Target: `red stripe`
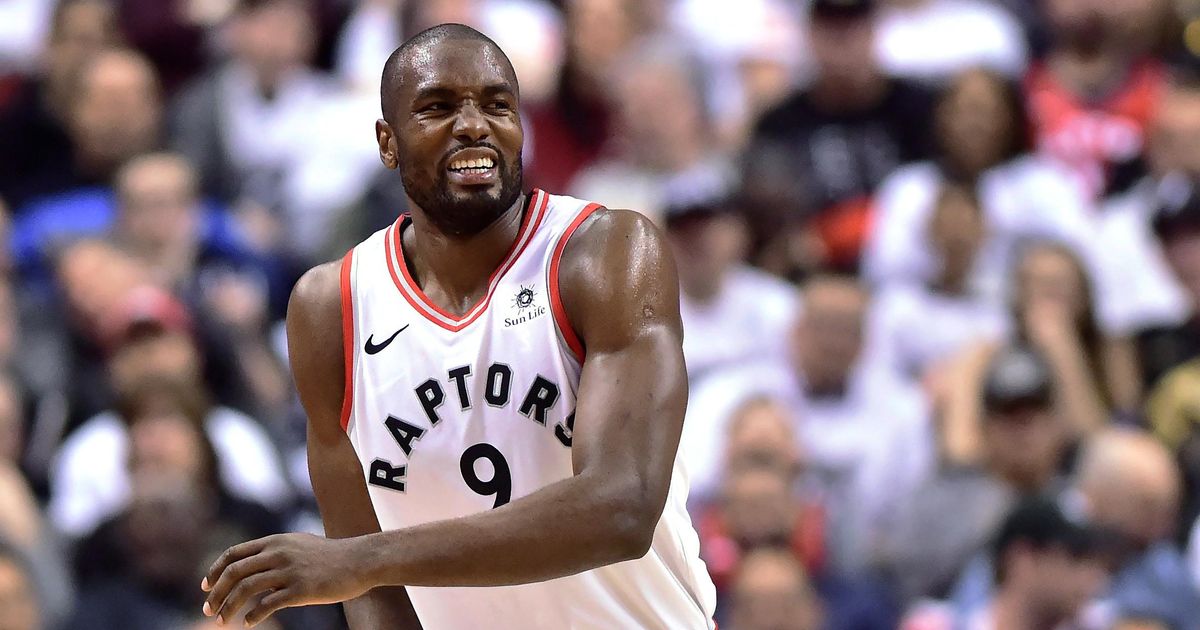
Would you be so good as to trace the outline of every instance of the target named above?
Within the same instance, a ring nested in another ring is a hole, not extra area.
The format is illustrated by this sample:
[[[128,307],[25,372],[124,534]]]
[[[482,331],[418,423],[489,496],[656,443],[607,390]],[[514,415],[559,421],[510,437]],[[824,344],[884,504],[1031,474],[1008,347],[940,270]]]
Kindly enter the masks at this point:
[[[340,419],[340,423],[343,430],[347,430],[353,406],[353,361],[355,345],[353,315],[353,305],[351,281],[353,248],[342,258],[340,277],[340,287],[342,326],[342,339],[344,359],[344,391]]]
[[[558,242],[552,255],[549,268],[549,288],[551,309],[556,323],[565,341],[581,364],[585,355],[585,349],[578,336],[571,325],[562,302],[559,287],[559,268],[561,257],[566,245],[573,234],[582,223],[595,211],[601,209],[601,205],[593,203],[588,205],[583,208],[563,233]]]
[[[531,209],[525,214],[521,227],[502,263],[489,276],[487,293],[462,316],[456,316],[445,311],[432,302],[423,292],[412,278],[404,261],[400,228],[402,221],[398,221],[385,235],[385,251],[395,253],[394,264],[390,255],[386,256],[390,273],[399,291],[414,309],[428,320],[449,331],[456,332],[470,325],[486,312],[500,277],[511,268],[532,240],[532,236],[544,219],[549,196],[535,189],[532,194],[534,198]],[[431,316],[425,306],[455,322],[450,325]],[[468,319],[461,318],[473,311],[477,311]],[[421,301],[414,300],[409,291]],[[398,274],[395,266],[401,267]]]

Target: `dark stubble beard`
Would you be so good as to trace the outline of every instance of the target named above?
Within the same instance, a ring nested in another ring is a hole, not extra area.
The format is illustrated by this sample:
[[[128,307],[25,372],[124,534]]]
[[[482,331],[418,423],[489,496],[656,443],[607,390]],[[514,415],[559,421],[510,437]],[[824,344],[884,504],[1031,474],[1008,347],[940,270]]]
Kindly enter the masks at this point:
[[[475,145],[496,150],[496,165],[501,181],[499,196],[484,192],[455,195],[451,193],[447,169],[441,167],[433,188],[425,187],[416,181],[414,169],[407,168],[402,158],[400,168],[401,179],[407,194],[417,206],[423,210],[428,220],[442,233],[454,237],[470,236],[481,232],[503,215],[520,198],[523,182],[522,154],[518,153],[515,163],[509,164],[497,148],[485,144]],[[444,165],[448,161],[444,158],[439,162]]]

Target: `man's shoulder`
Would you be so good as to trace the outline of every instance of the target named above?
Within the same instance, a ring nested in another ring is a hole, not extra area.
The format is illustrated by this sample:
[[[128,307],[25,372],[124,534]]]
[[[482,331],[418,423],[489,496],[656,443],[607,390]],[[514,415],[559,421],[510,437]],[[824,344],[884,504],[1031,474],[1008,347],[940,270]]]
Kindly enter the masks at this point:
[[[815,111],[810,104],[809,95],[806,90],[801,89],[794,92],[779,103],[762,114],[755,125],[755,138],[767,138],[812,126],[815,119]]]

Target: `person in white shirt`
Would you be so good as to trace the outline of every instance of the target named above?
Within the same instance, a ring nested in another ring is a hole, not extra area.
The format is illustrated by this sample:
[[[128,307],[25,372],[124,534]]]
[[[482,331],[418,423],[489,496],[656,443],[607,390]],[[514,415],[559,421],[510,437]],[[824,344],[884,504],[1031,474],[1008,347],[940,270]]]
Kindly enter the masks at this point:
[[[804,308],[787,343],[791,354],[789,362],[749,365],[708,379],[693,391],[680,450],[692,475],[692,486],[697,493],[714,492],[720,483],[723,440],[729,435],[728,424],[740,405],[759,396],[780,402],[791,411],[800,450],[804,454],[808,472],[830,499],[831,559],[837,569],[852,575],[871,566],[897,507],[931,470],[933,448],[927,400],[917,387],[893,373],[890,367],[871,360],[872,353],[865,350],[864,326],[870,299],[864,287],[851,278],[826,276],[810,279],[803,291]]]
[[[799,309],[799,291],[786,281],[743,264],[748,237],[744,223],[736,213],[736,203],[720,178],[679,178],[668,185],[665,223],[668,241],[678,264],[681,291],[680,308],[685,334],[683,346],[690,383],[695,384],[719,371],[747,363],[786,359],[786,339]]]
[[[1018,87],[991,71],[975,70],[962,74],[948,86],[937,106],[935,126],[941,158],[898,169],[883,183],[877,198],[876,222],[864,251],[863,266],[866,277],[878,286],[899,282],[926,283],[936,278],[939,262],[935,259],[925,229],[943,186],[950,182],[974,188],[985,221],[986,237],[972,273],[971,288],[1002,303],[1006,279],[1018,239],[1035,237],[1052,238],[1078,249],[1094,268],[1090,240],[1095,232],[1092,209],[1082,189],[1074,184],[1060,165],[1029,153],[1032,147],[1028,118]]]

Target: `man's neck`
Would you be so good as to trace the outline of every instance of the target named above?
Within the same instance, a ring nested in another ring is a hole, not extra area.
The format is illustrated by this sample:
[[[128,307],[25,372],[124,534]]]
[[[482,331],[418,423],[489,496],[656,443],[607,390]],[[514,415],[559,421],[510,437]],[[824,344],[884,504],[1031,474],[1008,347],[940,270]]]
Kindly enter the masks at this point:
[[[809,92],[812,104],[828,113],[848,112],[855,113],[868,110],[879,104],[885,97],[888,83],[885,76],[874,70],[866,71],[862,76],[842,78],[818,77],[814,82]]]
[[[518,236],[525,212],[526,196],[522,194],[509,209],[490,225],[479,233],[462,237],[448,236],[429,220],[427,213],[409,200],[412,211],[412,228],[401,235],[405,260],[414,279],[426,294],[441,307],[455,313],[466,313],[486,292],[489,279],[511,249]]]

